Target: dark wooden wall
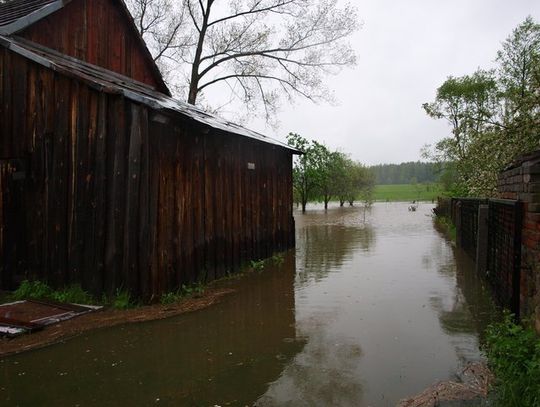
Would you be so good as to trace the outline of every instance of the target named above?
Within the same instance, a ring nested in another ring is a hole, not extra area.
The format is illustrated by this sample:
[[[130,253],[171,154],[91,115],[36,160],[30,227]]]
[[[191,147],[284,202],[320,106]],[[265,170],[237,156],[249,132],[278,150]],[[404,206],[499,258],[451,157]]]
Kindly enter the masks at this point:
[[[147,84],[163,92],[169,93],[162,85],[162,81],[153,68],[151,60],[144,50],[136,32],[128,20],[118,1],[110,0],[74,0],[61,9],[36,23],[18,34],[27,39],[58,51],[62,53],[105,68]]]
[[[216,278],[252,259],[263,258],[294,245],[294,223],[292,215],[292,158],[289,150],[247,138],[203,128],[177,114],[173,116],[158,116],[167,125],[154,120],[155,112],[119,96],[100,93],[77,80],[64,77],[0,47],[0,169],[17,162],[19,177],[4,176],[0,181],[4,186],[6,178],[22,195],[18,204],[4,210],[1,241],[21,242],[7,264],[5,255],[0,263],[1,282],[6,286],[26,277],[36,277],[60,285],[79,282],[93,292],[112,292],[118,287],[128,288],[135,294],[148,298],[195,280]],[[4,217],[8,210],[16,211],[19,225],[8,225]],[[255,163],[255,170],[248,170],[247,162]],[[10,195],[3,189],[0,197]]]

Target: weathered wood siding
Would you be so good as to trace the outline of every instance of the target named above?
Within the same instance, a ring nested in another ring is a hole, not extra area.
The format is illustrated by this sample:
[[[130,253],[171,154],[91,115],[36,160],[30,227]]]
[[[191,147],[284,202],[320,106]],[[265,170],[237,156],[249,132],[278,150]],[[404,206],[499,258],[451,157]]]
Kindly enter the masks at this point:
[[[37,277],[58,285],[77,282],[94,292],[111,292],[120,287],[128,288],[135,294],[148,298],[191,281],[216,278],[236,269],[244,262],[265,257],[294,245],[294,223],[292,215],[292,158],[289,150],[247,138],[204,128],[179,115],[164,116],[119,96],[99,92],[79,81],[62,76],[0,47],[0,162],[19,159],[26,172],[25,179],[15,180],[21,191],[18,224],[15,228],[26,244],[18,244],[16,255],[20,261],[4,256],[1,261],[2,285],[9,285],[25,277]],[[0,218],[2,229],[7,224],[4,211]],[[14,238],[4,232],[1,237],[4,242]],[[8,176],[1,175],[0,180],[3,189]],[[254,170],[248,169],[248,162],[256,164]]]
[[[89,63],[103,67],[154,87],[158,90],[168,93],[148,54],[145,50],[134,28],[127,18],[118,1],[108,0],[74,0],[58,11],[39,21],[18,34],[27,39]]]

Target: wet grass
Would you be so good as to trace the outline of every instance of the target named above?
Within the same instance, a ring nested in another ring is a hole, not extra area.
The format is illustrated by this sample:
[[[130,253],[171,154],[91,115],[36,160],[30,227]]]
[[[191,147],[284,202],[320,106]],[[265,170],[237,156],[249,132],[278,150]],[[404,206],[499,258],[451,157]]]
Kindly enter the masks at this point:
[[[375,186],[373,198],[377,201],[391,201],[412,202],[413,200],[418,201],[432,201],[442,194],[443,191],[440,185],[436,184],[400,184],[396,185],[377,185]]]
[[[279,266],[283,264],[284,260],[284,253],[278,253],[266,259],[253,260],[240,269],[240,271],[235,273],[227,272],[226,276],[216,280],[209,282],[209,284],[214,284],[222,281],[241,278],[246,274],[252,272],[263,272],[267,266]],[[202,282],[198,282],[187,285],[183,285],[175,291],[173,291],[163,294],[160,299],[161,305],[166,305],[176,303],[186,298],[202,296],[208,284]]]
[[[162,305],[166,305],[175,303],[180,301],[186,298],[193,297],[199,297],[203,295],[205,290],[206,285],[201,282],[188,285],[183,284],[175,291],[166,293],[161,296],[160,301]]]
[[[86,291],[80,285],[75,284],[59,289],[54,289],[44,282],[39,280],[24,280],[18,288],[14,292],[8,293],[2,298],[5,301],[16,301],[32,299],[37,300],[45,300],[63,303],[92,304],[109,306],[118,309],[125,309],[132,308],[138,305],[133,299],[128,291],[120,289],[116,291],[115,295],[109,297],[105,295],[99,300]]]
[[[8,295],[8,298],[13,301],[29,299],[44,300],[48,300],[58,302],[64,302],[86,304],[92,304],[96,303],[95,298],[76,284],[68,286],[58,290],[52,289],[49,285],[44,282],[37,280],[32,281],[28,280],[24,280],[16,291]]]
[[[496,406],[515,407],[527,407],[540,406],[540,339],[532,327],[515,323],[514,318],[507,312],[502,322],[490,325],[487,330],[485,350],[488,358],[488,364],[496,378],[493,387],[493,395]]]
[[[1,293],[0,302],[25,300],[27,299],[46,300],[60,302],[86,304],[98,304],[122,310],[133,308],[142,305],[131,294],[128,290],[118,288],[113,296],[103,295],[99,301],[79,285],[71,285],[58,290],[51,288],[47,283],[37,280],[24,280],[16,291],[9,293]],[[163,294],[160,299],[161,304],[172,304],[190,297],[198,297],[203,295],[207,284],[200,282],[191,284],[183,284],[176,290]],[[278,253],[267,259],[253,260],[243,267],[239,273],[230,273],[221,280],[239,277],[246,273],[255,271],[262,272],[269,265],[280,266],[284,261],[284,253]]]
[[[456,228],[455,226],[450,219],[444,216],[436,216],[435,215],[434,220],[436,224],[448,237],[452,242],[456,242]]]

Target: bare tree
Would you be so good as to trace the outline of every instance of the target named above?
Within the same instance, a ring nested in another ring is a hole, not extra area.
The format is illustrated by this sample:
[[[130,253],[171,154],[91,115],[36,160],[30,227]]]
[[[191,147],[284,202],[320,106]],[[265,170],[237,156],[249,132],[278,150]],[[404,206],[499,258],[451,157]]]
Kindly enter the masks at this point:
[[[184,80],[186,85],[185,96],[188,103],[195,104],[209,87],[225,86],[231,93],[232,97],[241,101],[253,111],[262,104],[267,120],[272,116],[282,96],[290,101],[299,96],[314,100],[330,100],[330,93],[324,85],[323,78],[328,74],[337,73],[342,67],[354,65],[357,57],[347,40],[358,28],[356,9],[349,5],[339,8],[336,0],[231,0],[227,3],[214,0],[185,0],[175,8],[169,0],[129,0],[139,29],[146,40],[149,40],[157,61],[167,59],[176,63],[174,80]],[[164,32],[160,27],[168,27]]]
[[[171,71],[176,69],[178,64],[186,61],[181,61],[181,57],[190,47],[194,46],[193,38],[183,30],[185,25],[190,23],[185,21],[185,15],[182,9],[175,8],[171,0],[127,0],[126,3],[132,14],[135,25],[145,40],[153,55],[154,60],[159,66],[164,76],[170,80]]]

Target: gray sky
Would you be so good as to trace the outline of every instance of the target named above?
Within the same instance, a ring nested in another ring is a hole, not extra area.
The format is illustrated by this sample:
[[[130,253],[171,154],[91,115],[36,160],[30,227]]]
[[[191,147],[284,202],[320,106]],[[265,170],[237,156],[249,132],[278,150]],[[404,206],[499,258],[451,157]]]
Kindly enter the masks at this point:
[[[494,66],[493,62],[501,43],[528,14],[540,21],[540,0],[455,0],[451,1],[423,0],[353,0],[364,27],[350,40],[359,55],[356,68],[345,70],[337,76],[330,76],[327,81],[339,102],[338,106],[316,105],[307,101],[299,101],[293,106],[283,104],[279,119],[282,125],[277,129],[268,128],[263,121],[246,122],[246,126],[282,140],[289,131],[324,142],[330,147],[350,154],[352,158],[367,164],[404,162],[420,160],[420,149],[425,144],[435,142],[448,134],[449,129],[444,122],[430,119],[420,106],[434,99],[436,89],[449,75],[458,76],[471,73],[480,67],[486,69]]]

